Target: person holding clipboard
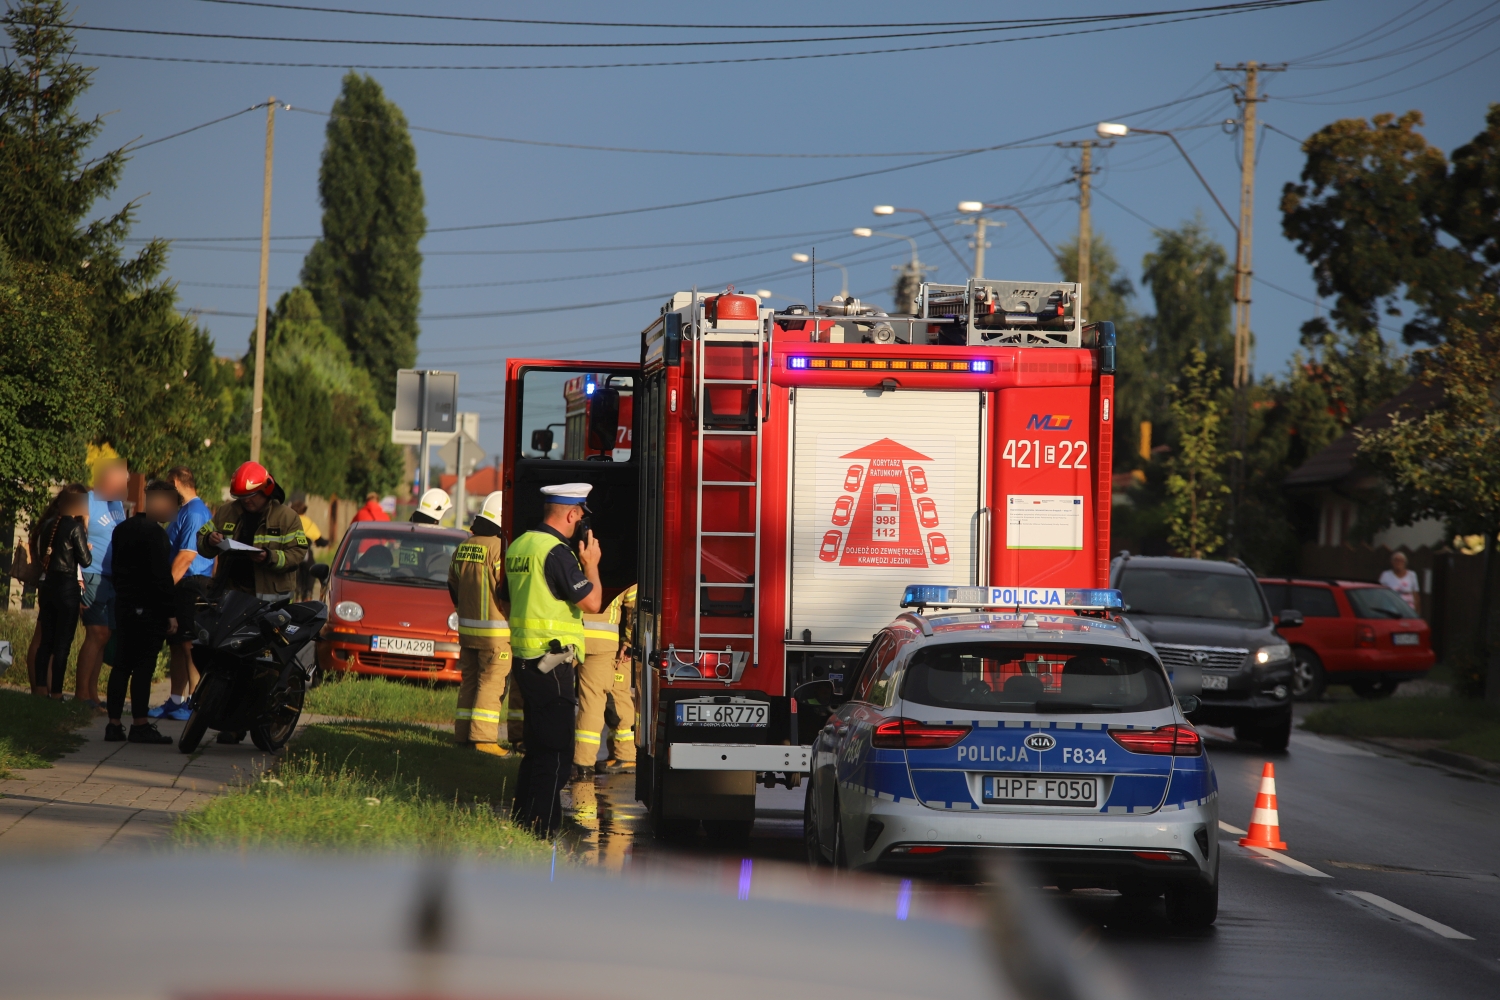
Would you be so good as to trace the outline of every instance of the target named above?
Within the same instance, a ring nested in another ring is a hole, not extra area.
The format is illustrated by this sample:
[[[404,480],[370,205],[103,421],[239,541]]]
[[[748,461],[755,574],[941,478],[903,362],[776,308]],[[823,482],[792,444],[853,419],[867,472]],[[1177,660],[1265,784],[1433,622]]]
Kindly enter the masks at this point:
[[[309,556],[309,543],[297,513],[285,504],[285,493],[261,464],[247,461],[236,470],[231,483],[231,500],[219,506],[198,534],[198,552],[207,558],[218,558],[212,591],[217,595],[229,589],[252,594],[267,602],[290,598],[295,590],[297,569]]]

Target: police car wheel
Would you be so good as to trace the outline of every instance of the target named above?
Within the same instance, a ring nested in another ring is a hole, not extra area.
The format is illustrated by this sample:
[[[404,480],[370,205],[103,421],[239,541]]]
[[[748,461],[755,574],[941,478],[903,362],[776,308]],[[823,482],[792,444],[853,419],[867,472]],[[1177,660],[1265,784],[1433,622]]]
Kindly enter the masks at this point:
[[[1195,880],[1190,882],[1174,883],[1166,887],[1166,911],[1169,922],[1174,926],[1187,929],[1209,927],[1216,921],[1218,910],[1218,882],[1209,883]]]
[[[818,819],[815,809],[816,794],[814,786],[810,783],[805,799],[803,825],[804,823],[803,837],[808,865],[815,868],[826,868],[830,863],[824,854],[818,831]]]

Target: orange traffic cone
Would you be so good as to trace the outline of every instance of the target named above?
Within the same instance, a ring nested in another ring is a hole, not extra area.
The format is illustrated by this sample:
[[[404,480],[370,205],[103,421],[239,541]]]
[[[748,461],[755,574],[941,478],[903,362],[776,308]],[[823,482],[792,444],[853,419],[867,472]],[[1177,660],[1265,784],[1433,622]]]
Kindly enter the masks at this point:
[[[1280,839],[1278,811],[1273,763],[1267,762],[1264,766],[1259,790],[1249,826],[1249,835],[1239,840],[1239,846],[1287,850],[1287,844]]]

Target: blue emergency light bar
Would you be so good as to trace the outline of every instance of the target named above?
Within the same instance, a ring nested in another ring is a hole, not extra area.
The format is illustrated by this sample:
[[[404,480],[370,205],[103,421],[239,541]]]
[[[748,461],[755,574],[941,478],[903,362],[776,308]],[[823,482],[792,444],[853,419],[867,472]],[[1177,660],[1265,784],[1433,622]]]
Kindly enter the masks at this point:
[[[1038,608],[1080,610],[1116,610],[1124,608],[1121,591],[1110,589],[1023,587],[999,587],[920,585],[910,585],[905,588],[900,607]]]

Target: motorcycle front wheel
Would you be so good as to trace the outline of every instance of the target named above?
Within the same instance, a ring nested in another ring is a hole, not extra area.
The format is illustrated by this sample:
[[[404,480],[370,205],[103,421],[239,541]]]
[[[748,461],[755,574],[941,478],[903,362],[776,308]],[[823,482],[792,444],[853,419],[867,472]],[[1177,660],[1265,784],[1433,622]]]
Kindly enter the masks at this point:
[[[224,692],[226,681],[217,675],[210,673],[202,678],[193,699],[193,708],[178,740],[178,749],[184,753],[192,753],[197,749],[209,726],[209,719],[217,714]]]
[[[273,696],[273,704],[265,722],[250,727],[250,735],[255,745],[264,752],[273,753],[280,750],[292,736],[297,726],[306,696],[306,682],[303,674],[294,671],[294,676],[288,680],[287,687],[278,694]]]

